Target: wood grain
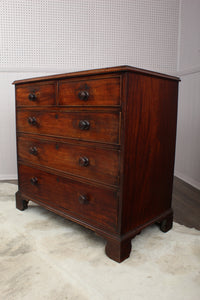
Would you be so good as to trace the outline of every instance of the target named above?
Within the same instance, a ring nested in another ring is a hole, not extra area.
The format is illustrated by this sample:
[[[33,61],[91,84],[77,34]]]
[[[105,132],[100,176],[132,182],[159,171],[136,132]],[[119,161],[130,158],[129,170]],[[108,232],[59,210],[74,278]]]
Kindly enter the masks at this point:
[[[22,137],[18,137],[18,157],[20,161],[25,161],[33,163],[31,164],[41,165],[58,170],[62,171],[66,173],[102,182],[103,184],[119,185],[119,170],[120,152],[115,150],[103,149],[96,147],[92,147],[76,145],[61,142],[57,142],[35,138],[31,138],[24,136],[20,136]],[[85,157],[89,159],[88,166],[81,166],[79,160]],[[33,149],[36,148],[36,153],[31,154],[29,149]]]
[[[83,80],[82,78],[78,78],[75,80],[61,80],[59,83],[59,105],[78,106],[87,106],[91,105],[96,106],[105,106],[120,105],[120,76],[116,77],[106,78],[102,78],[94,79],[90,78],[90,80]],[[86,100],[82,100],[78,97],[80,92],[85,92],[89,95]]]
[[[154,78],[137,74],[129,74],[128,81],[128,94],[126,106],[125,136],[124,147],[124,176],[122,206],[122,217],[121,232],[125,233],[167,211],[171,206],[173,177],[176,131],[177,107],[177,82],[159,78]]]
[[[56,103],[56,86],[55,82],[51,82],[37,83],[33,83],[21,85],[16,87],[16,102],[17,106],[44,106],[55,105]],[[29,95],[34,95],[35,99],[31,101],[29,98]]]
[[[119,144],[119,127],[120,113],[114,113],[78,112],[67,112],[37,111],[33,111],[19,110],[17,113],[17,131],[37,134],[63,137],[79,139],[84,140],[90,140],[100,142],[105,142],[110,143]],[[87,120],[90,124],[90,128],[87,130],[82,130],[78,127],[81,120]],[[36,126],[31,125],[27,122],[29,117],[34,117],[37,122]]]
[[[118,201],[116,192],[108,189],[101,189],[88,184],[85,184],[48,173],[35,168],[31,168],[24,165],[19,165],[19,177],[20,191],[33,199],[37,199],[51,206],[59,209],[62,211],[72,212],[81,218],[82,216],[88,220],[103,227],[107,227],[110,231],[116,230],[117,220],[117,205]],[[80,203],[79,198],[81,194],[87,196],[88,200],[87,204]],[[31,182],[31,178],[37,178],[38,181],[34,186]]]

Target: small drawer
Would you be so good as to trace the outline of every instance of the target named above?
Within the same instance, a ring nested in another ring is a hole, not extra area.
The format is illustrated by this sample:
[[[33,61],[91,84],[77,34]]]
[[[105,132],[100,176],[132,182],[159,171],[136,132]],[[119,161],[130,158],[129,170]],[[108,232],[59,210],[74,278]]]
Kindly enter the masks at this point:
[[[98,187],[65,178],[48,173],[35,168],[33,168],[23,165],[19,165],[18,172],[19,170],[19,189],[22,194],[36,200],[43,202],[51,207],[59,209],[61,211],[68,213],[85,221],[90,220],[91,223],[109,228],[114,231],[117,225],[117,214],[118,200],[117,191]]]
[[[80,80],[61,80],[59,84],[59,105],[74,106],[120,106],[120,77],[101,78],[86,80],[78,79]]]
[[[19,160],[31,162],[31,163],[44,166],[70,174],[101,182],[106,184],[119,185],[119,151],[99,148],[88,146],[83,146],[77,145],[34,138],[22,137],[18,137],[18,156]]]
[[[20,132],[37,134],[53,136],[70,138],[89,141],[109,143],[112,144],[119,144],[119,128],[121,112],[61,112],[43,111],[19,110],[17,113],[17,131]]]
[[[47,83],[43,83],[37,83],[29,84],[17,85],[16,88],[16,105],[19,106],[44,106],[55,105],[56,99],[55,101],[56,95],[56,86],[55,82],[51,82]]]

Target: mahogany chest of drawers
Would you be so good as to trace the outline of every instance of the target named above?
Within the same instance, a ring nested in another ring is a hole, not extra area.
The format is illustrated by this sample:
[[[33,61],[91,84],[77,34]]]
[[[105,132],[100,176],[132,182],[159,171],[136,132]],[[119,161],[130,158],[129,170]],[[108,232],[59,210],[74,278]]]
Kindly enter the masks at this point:
[[[62,216],[93,230],[106,239],[106,254],[115,261],[120,262],[129,256],[131,248],[131,239],[147,226],[153,223],[158,223],[162,231],[166,232],[172,227],[173,215],[171,207],[177,116],[178,78],[127,66],[116,67],[71,73],[15,81],[16,97],[16,122],[19,190],[16,194],[16,207],[21,210],[26,209],[29,199]]]

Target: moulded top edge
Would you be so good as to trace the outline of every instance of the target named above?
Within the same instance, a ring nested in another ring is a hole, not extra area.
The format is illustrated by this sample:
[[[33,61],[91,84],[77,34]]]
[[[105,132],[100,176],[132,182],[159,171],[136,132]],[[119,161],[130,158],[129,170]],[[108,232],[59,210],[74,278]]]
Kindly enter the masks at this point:
[[[122,65],[124,66],[119,66],[104,68],[87,70],[83,71],[66,73],[53,75],[44,76],[19,80],[14,81],[13,84],[17,84],[28,83],[39,81],[44,81],[58,79],[63,79],[72,77],[85,76],[96,75],[112,73],[123,72],[132,72],[149,75],[156,77],[159,77],[173,80],[180,81],[181,80],[177,77],[165,74],[152,71],[134,67],[126,65]]]

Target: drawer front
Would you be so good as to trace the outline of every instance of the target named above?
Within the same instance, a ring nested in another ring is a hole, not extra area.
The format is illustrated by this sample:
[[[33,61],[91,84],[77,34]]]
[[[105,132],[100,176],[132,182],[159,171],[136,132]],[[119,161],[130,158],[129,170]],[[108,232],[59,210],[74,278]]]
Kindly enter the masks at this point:
[[[114,144],[119,144],[119,135],[120,113],[118,112],[107,113],[83,112],[68,112],[32,111],[25,110],[17,112],[17,131],[21,132],[38,134],[62,137],[72,138],[91,141],[104,142]]]
[[[86,105],[105,106],[120,105],[120,77],[110,77],[112,78],[107,78],[88,80],[76,80],[72,81],[68,80],[64,80],[60,81],[59,86],[59,105],[80,106]]]
[[[46,166],[51,168],[75,175],[108,184],[117,185],[119,184],[119,151],[115,150],[111,150],[98,148],[75,145],[64,143],[25,137],[18,137],[18,156],[19,160],[23,160],[28,161],[34,164]]]
[[[55,105],[56,103],[56,86],[55,82],[51,82],[53,83],[39,83],[27,84],[16,86],[16,102],[17,106],[42,106]]]
[[[98,188],[88,184],[85,184],[58,176],[23,165],[19,165],[18,172],[19,170],[19,184],[20,190],[23,194],[41,202],[45,203],[51,207],[53,207],[65,212],[71,213],[81,219],[92,221],[92,223],[106,227],[115,230],[117,225],[117,209],[118,203],[116,191]]]

